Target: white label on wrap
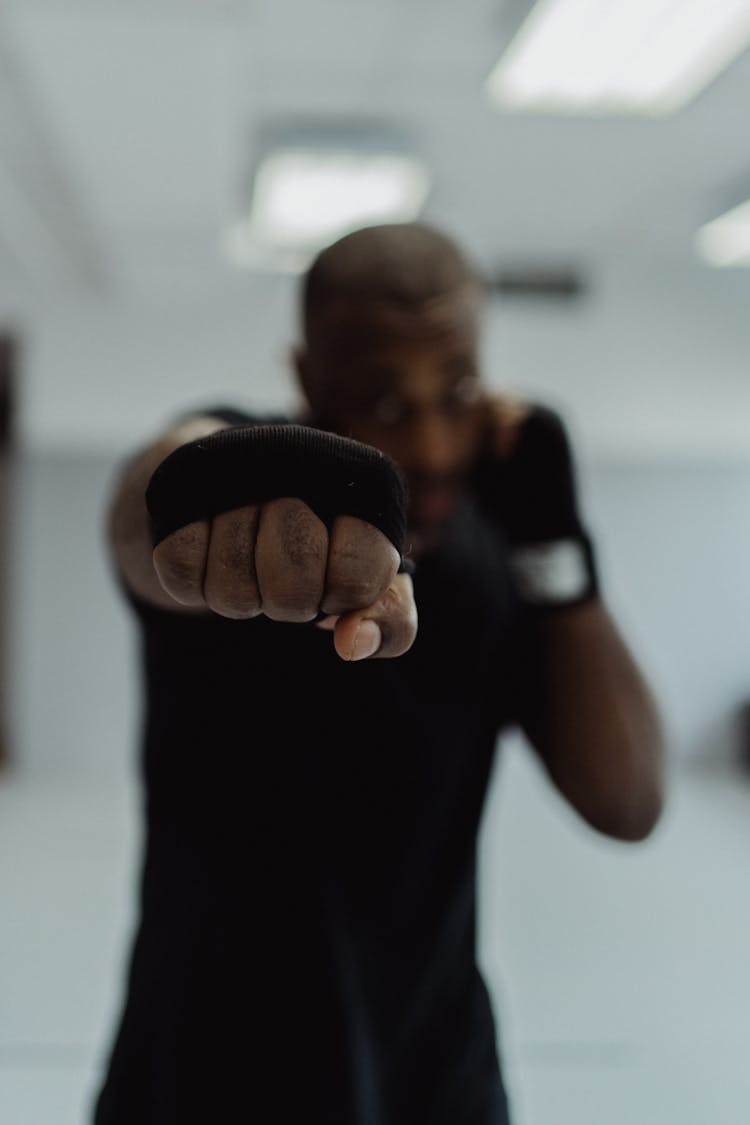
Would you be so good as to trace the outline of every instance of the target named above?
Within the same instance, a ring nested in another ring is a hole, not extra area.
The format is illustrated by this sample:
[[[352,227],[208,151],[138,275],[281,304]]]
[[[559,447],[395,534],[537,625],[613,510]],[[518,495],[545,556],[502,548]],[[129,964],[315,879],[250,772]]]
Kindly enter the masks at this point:
[[[528,601],[542,604],[572,601],[585,595],[590,585],[589,567],[584,549],[578,540],[566,539],[514,548],[510,556],[510,566],[518,585],[521,596]]]

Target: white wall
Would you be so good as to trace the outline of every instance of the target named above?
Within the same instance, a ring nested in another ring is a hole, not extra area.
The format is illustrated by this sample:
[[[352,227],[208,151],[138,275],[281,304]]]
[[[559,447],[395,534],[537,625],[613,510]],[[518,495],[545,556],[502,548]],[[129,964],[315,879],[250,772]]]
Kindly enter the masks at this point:
[[[584,466],[582,489],[589,521],[599,544],[605,596],[654,684],[668,720],[674,752],[683,758],[723,757],[735,752],[737,707],[750,697],[750,536],[747,515],[750,498],[750,466],[711,464],[609,464]]]

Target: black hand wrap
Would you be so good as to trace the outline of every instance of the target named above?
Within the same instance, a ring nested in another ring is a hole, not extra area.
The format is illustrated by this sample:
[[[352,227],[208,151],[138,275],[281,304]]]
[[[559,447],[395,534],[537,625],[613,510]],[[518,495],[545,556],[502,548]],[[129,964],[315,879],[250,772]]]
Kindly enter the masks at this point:
[[[579,515],[574,462],[566,430],[558,413],[546,407],[536,404],[524,422],[513,452],[506,460],[484,460],[478,468],[476,484],[480,502],[505,531],[511,548],[511,562],[522,594],[530,604],[551,608],[582,603],[595,597],[600,590],[593,544]]]
[[[283,497],[298,497],[312,509],[329,529],[337,515],[352,515],[377,527],[402,555],[406,521],[407,495],[405,480],[395,462],[373,447],[324,431],[301,425],[232,426],[178,448],[157,467],[147,487],[146,502],[152,523],[154,546],[179,528],[197,520],[206,519],[235,508]],[[406,560],[402,559],[402,570],[412,569]]]

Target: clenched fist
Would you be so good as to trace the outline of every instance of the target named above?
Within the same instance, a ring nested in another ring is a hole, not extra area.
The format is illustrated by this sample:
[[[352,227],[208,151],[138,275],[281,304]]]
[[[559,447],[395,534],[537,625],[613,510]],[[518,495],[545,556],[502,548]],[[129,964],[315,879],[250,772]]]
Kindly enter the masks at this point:
[[[247,429],[242,434],[226,432],[179,449],[159,467],[149,486],[148,501],[157,531],[152,563],[163,590],[178,604],[195,609],[204,608],[227,618],[246,619],[262,614],[278,622],[310,622],[322,614],[319,627],[333,630],[335,649],[343,659],[399,656],[411,646],[416,635],[417,617],[410,575],[398,572],[402,557],[396,544],[403,533],[405,495],[394,495],[402,486],[395,470],[376,450],[328,434],[311,446],[310,434],[303,434],[303,453],[293,445],[294,428],[286,427],[281,435]],[[222,510],[244,493],[259,499]],[[206,512],[184,523],[188,515]],[[281,491],[302,495],[273,495]]]

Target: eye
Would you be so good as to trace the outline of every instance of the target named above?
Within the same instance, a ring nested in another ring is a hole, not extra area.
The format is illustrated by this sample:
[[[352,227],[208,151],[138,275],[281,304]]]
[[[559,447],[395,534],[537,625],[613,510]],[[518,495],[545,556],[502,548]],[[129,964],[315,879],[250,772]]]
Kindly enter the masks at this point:
[[[479,399],[481,392],[478,379],[474,376],[465,376],[452,387],[445,400],[446,407],[455,410],[462,410],[471,408]]]

